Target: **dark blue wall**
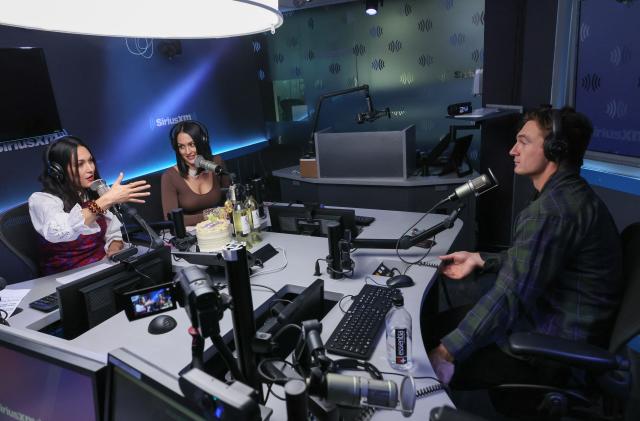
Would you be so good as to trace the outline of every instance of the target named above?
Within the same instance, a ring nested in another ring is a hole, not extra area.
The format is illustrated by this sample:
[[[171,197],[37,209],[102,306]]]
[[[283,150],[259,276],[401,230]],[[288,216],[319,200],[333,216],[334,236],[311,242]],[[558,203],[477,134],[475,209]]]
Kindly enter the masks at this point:
[[[635,157],[640,157],[640,108],[637,103],[640,92],[640,46],[637,41],[640,37],[640,4],[636,2],[623,3],[611,1],[583,1],[581,6],[580,27],[580,39],[578,53],[578,70],[576,88],[576,108],[590,117],[594,125],[594,134],[588,149],[596,151]]]
[[[26,30],[0,26],[0,47],[42,47],[44,51],[63,128],[86,141],[93,150],[103,177],[112,182],[120,171],[125,171],[125,178],[131,178],[175,164],[175,156],[169,145],[168,134],[171,124],[158,125],[156,120],[188,115],[203,122],[208,126],[214,152],[221,152],[265,140],[264,122],[258,85],[256,54],[250,38],[243,37],[220,40],[181,40],[182,54],[169,59],[159,52],[159,40],[154,41],[154,55],[149,59],[131,54],[122,38],[93,37]],[[0,150],[0,172],[3,186],[0,201],[0,211],[26,200],[30,193],[41,188],[36,178],[41,171],[44,145],[19,149],[8,141]],[[129,39],[129,46],[135,45],[135,40]]]

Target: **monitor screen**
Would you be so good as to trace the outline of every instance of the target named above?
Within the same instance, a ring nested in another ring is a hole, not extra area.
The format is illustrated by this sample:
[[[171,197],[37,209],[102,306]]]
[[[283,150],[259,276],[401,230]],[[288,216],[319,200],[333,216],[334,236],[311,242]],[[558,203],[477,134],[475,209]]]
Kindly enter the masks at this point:
[[[255,391],[242,384],[235,383],[228,385],[198,370],[191,370],[184,374],[182,379],[166,371],[160,366],[146,360],[121,347],[109,353],[108,362],[108,374],[104,420],[135,420],[139,421],[174,420],[246,420],[253,421],[261,419],[258,404],[252,397]]]
[[[290,206],[272,205],[268,207],[271,224],[271,229],[276,232],[295,234],[303,234],[326,237],[329,223],[333,222],[341,223],[343,230],[350,229],[352,238],[357,236],[359,231],[355,222],[355,211],[352,209],[345,209],[318,207],[311,209],[298,206]]]
[[[113,316],[125,308],[120,298],[122,293],[168,282],[172,280],[170,251],[169,247],[162,247],[136,257],[128,262],[122,262],[114,266],[69,283],[57,287],[63,332],[65,339],[72,339]]]
[[[26,336],[8,329],[0,329],[0,365],[2,369],[0,384],[0,419],[64,420],[62,419],[97,420],[101,419],[104,385],[105,366],[103,362],[94,360],[48,344],[34,340]],[[71,408],[74,416],[69,417]]]
[[[0,108],[0,142],[26,138],[53,133],[62,130],[43,50],[39,48],[0,48]]]
[[[152,364],[141,359],[125,349],[119,349],[109,354],[108,363],[108,375],[105,411],[105,420],[137,420],[141,421],[170,420],[199,420],[203,419],[180,392],[177,377]]]

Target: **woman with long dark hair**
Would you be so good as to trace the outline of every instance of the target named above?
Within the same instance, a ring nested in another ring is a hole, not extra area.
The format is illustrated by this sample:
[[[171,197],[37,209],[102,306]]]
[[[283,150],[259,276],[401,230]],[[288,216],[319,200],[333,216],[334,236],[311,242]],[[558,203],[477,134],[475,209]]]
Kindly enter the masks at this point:
[[[204,219],[202,214],[203,210],[218,205],[222,197],[221,187],[227,187],[230,183],[229,176],[219,176],[200,168],[196,168],[195,161],[197,155],[201,155],[205,159],[211,161],[225,168],[225,164],[219,155],[212,156],[207,130],[205,126],[195,121],[190,120],[175,124],[170,133],[171,145],[176,155],[176,165],[169,168],[163,173],[161,180],[162,204],[165,217],[172,209],[183,208],[185,225],[193,226]]]
[[[100,197],[89,188],[92,182],[100,177],[93,155],[87,146],[78,138],[71,136],[64,136],[50,145],[45,152],[44,161],[44,170],[39,179],[43,186],[42,192],[33,193],[29,199],[29,211],[34,228],[40,235],[39,239],[40,269],[45,275],[75,268],[97,261],[122,249],[123,243],[120,231],[121,222],[108,210],[113,205],[127,202],[144,203],[143,198],[151,194],[146,191],[150,186],[144,181],[133,182],[125,185],[121,184],[123,173],[121,173],[109,191]]]

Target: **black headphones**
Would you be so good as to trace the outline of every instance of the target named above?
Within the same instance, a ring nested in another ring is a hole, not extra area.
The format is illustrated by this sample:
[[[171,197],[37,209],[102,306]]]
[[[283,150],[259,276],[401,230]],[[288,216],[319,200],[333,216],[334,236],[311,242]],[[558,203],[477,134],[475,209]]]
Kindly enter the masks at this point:
[[[366,371],[373,379],[378,380],[383,380],[382,373],[372,364],[366,361],[349,358],[333,360],[329,368],[330,371],[335,373],[339,372],[343,370],[357,370]]]
[[[65,179],[65,175],[64,170],[60,164],[50,159],[51,150],[55,144],[59,141],[68,137],[67,135],[62,137],[51,141],[50,142],[45,152],[45,160],[47,168],[47,174],[52,178],[58,182],[63,183]]]
[[[564,159],[568,152],[568,145],[562,125],[562,115],[560,110],[556,109],[550,109],[551,117],[551,121],[552,125],[550,134],[545,138],[543,146],[545,157],[550,161],[558,163]]]
[[[193,124],[199,127],[201,134],[202,134],[201,139],[194,139],[195,142],[200,142],[204,146],[209,146],[209,138],[208,131],[204,125],[204,124],[194,120],[186,120],[179,123],[175,124],[172,128],[170,132],[170,139],[173,145],[174,139],[177,143],[177,136],[179,133],[179,129],[186,123]]]

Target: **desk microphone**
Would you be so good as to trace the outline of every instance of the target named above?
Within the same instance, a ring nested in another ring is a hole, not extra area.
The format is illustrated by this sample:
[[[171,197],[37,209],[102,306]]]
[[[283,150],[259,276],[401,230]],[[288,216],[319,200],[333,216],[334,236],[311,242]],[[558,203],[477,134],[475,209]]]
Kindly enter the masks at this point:
[[[411,416],[414,410],[416,398],[415,383],[411,376],[405,376],[401,384],[400,390],[395,382],[391,380],[379,380],[333,373],[328,373],[323,376],[320,395],[335,404],[356,407],[367,406],[401,411],[405,417]]]
[[[488,174],[484,174],[474,179],[468,181],[462,185],[455,189],[453,193],[447,197],[446,201],[452,201],[461,200],[469,195],[474,194],[476,197],[498,186],[498,181],[489,167]]]
[[[107,184],[103,179],[96,179],[91,183],[89,189],[97,193],[101,197],[110,190],[110,188]],[[125,222],[122,216],[122,212],[124,209],[121,204],[114,204],[111,209],[118,219],[124,224]]]
[[[204,159],[201,155],[197,155],[194,163],[196,167],[204,169],[212,172],[218,175],[226,175],[228,174],[223,167],[211,161]]]
[[[381,117],[388,116],[386,117],[391,118],[390,110],[388,107],[381,111],[374,108],[371,98],[367,91],[365,98],[367,105],[367,112],[357,113],[357,118],[356,120],[358,124],[362,124],[366,121],[371,123]]]
[[[124,225],[125,223],[122,212],[126,213],[130,217],[148,234],[151,240],[150,248],[156,249],[163,246],[164,242],[137,212],[137,210],[123,203],[119,204],[114,204],[111,208],[113,212]],[[90,184],[90,189],[95,192],[100,196],[102,196],[111,189],[110,188],[103,179],[97,179]]]

